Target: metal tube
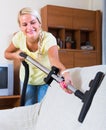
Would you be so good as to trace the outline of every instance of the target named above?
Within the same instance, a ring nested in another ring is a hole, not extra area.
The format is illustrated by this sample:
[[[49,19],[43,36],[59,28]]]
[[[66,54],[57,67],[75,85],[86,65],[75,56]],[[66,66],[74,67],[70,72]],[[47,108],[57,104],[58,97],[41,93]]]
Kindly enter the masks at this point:
[[[50,70],[44,66],[39,63],[39,62],[35,60],[31,57],[27,55],[26,58],[26,60],[33,64],[33,65],[37,67],[45,73],[48,74],[50,73]],[[63,81],[63,78],[62,77],[58,75],[52,74],[51,77],[59,83]],[[67,88],[71,90],[73,92],[75,92],[77,89],[70,85],[68,85]]]
[[[28,61],[37,67],[44,72],[44,73],[49,74],[50,70],[42,65],[37,61],[36,61],[32,58],[29,56],[27,56],[26,59]]]

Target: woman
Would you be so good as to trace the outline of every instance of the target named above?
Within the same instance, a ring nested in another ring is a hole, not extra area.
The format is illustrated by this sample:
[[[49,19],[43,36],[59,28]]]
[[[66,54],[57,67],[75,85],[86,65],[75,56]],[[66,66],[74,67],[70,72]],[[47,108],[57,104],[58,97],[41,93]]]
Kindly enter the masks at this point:
[[[28,7],[20,10],[18,16],[18,21],[20,29],[20,31],[16,32],[13,37],[9,46],[5,51],[5,58],[12,60],[16,59],[20,61],[26,60],[18,54],[21,52],[25,52],[26,53],[33,58],[37,60],[43,65],[48,68],[51,68],[51,66],[55,66],[60,69],[60,74],[63,73],[63,72],[65,69],[64,65],[60,62],[58,54],[58,48],[55,37],[50,33],[48,32],[42,31],[41,24],[41,19],[38,13],[34,10]],[[26,94],[26,98],[25,105],[30,105],[41,101],[44,96],[45,95],[48,88],[48,86],[44,81],[45,73],[40,70],[34,66],[30,63],[28,63],[29,65],[29,77]],[[65,84],[67,85],[72,83],[71,82],[69,74],[66,71],[63,75],[65,80]],[[20,80],[22,84],[24,80],[24,73],[25,75],[24,68],[21,64],[20,71]],[[66,88],[63,87],[64,90],[69,93],[73,93],[71,91]]]

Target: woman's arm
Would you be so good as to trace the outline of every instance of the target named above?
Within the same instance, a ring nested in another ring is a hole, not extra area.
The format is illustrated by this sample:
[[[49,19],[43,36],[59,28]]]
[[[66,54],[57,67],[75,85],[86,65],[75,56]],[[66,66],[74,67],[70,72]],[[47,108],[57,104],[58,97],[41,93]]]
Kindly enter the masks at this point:
[[[58,48],[57,46],[55,46],[51,47],[48,51],[48,54],[51,65],[51,66],[55,66],[55,67],[59,68],[60,72],[61,75],[62,73],[62,72],[66,70],[65,66],[61,63],[60,58],[59,60]],[[70,74],[67,72],[63,73],[62,77],[63,76],[65,80],[65,84],[67,85],[72,84]],[[66,92],[71,93],[73,92],[69,90],[65,88],[64,88],[61,86]]]
[[[16,48],[13,44],[12,42],[6,50],[5,49],[4,56],[5,58],[11,60],[16,60],[14,59],[20,60],[24,60],[24,58],[19,55],[20,51],[21,53],[22,51]]]
[[[65,70],[66,69],[64,65],[60,62],[58,51],[58,47],[56,46],[51,47],[48,51],[48,54],[51,65],[51,66],[55,66],[60,69],[60,72]]]

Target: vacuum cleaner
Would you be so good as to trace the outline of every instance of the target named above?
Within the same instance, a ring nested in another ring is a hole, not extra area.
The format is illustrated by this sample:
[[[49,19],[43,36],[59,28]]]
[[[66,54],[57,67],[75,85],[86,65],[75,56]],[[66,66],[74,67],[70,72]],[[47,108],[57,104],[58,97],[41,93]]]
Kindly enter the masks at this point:
[[[94,78],[94,79],[90,81],[89,85],[90,89],[84,92],[84,93],[74,87],[74,86],[71,85],[65,86],[74,93],[74,95],[78,97],[83,103],[83,105],[78,118],[78,120],[81,124],[83,122],[91,105],[93,99],[95,94],[101,83],[105,75],[103,72],[99,71]],[[25,53],[23,52],[21,52],[20,55],[21,56],[25,58],[25,60],[31,63],[42,71],[47,74],[47,77],[44,78],[45,83],[49,85],[50,85],[53,80],[54,80],[58,83],[60,84],[64,84],[64,79],[63,77],[59,75],[59,69],[57,67],[53,66],[51,68],[51,70],[50,70],[31,57]],[[24,61],[23,60],[23,64],[24,66],[26,71],[25,72],[25,76],[26,76],[24,81],[23,90],[21,98],[21,106],[24,105],[25,99],[26,86],[27,86],[29,72],[28,70],[28,66],[26,62]]]

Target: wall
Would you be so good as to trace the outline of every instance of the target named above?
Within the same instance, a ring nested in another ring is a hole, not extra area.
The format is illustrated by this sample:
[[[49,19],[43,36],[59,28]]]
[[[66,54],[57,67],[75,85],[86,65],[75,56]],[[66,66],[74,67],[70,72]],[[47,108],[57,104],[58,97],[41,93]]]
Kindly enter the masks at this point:
[[[102,46],[102,64],[106,64],[106,0],[89,0],[89,9],[94,9],[92,10],[100,9],[102,13],[102,44],[101,42]]]
[[[98,9],[102,11],[103,7],[102,8],[103,4],[102,6],[103,0],[89,0],[89,7],[88,8],[92,10],[98,10]]]
[[[102,64],[105,64],[106,66],[106,0],[102,0],[103,2],[103,8],[102,21]]]
[[[63,6],[70,7],[86,9],[90,9],[91,4],[90,6],[89,0],[67,0],[67,3],[66,0],[61,0],[63,1],[59,0],[40,0],[36,2],[36,0],[17,0],[19,1],[13,0],[0,0],[0,17],[1,15],[0,24],[0,44],[1,48],[0,53],[0,60],[1,62],[5,62],[7,60],[4,57],[4,51],[7,47],[12,34],[18,30],[19,30],[17,22],[17,15],[19,10],[24,7],[29,6],[34,8],[38,11],[40,12],[40,8],[48,4]],[[97,0],[99,1],[101,0]]]

